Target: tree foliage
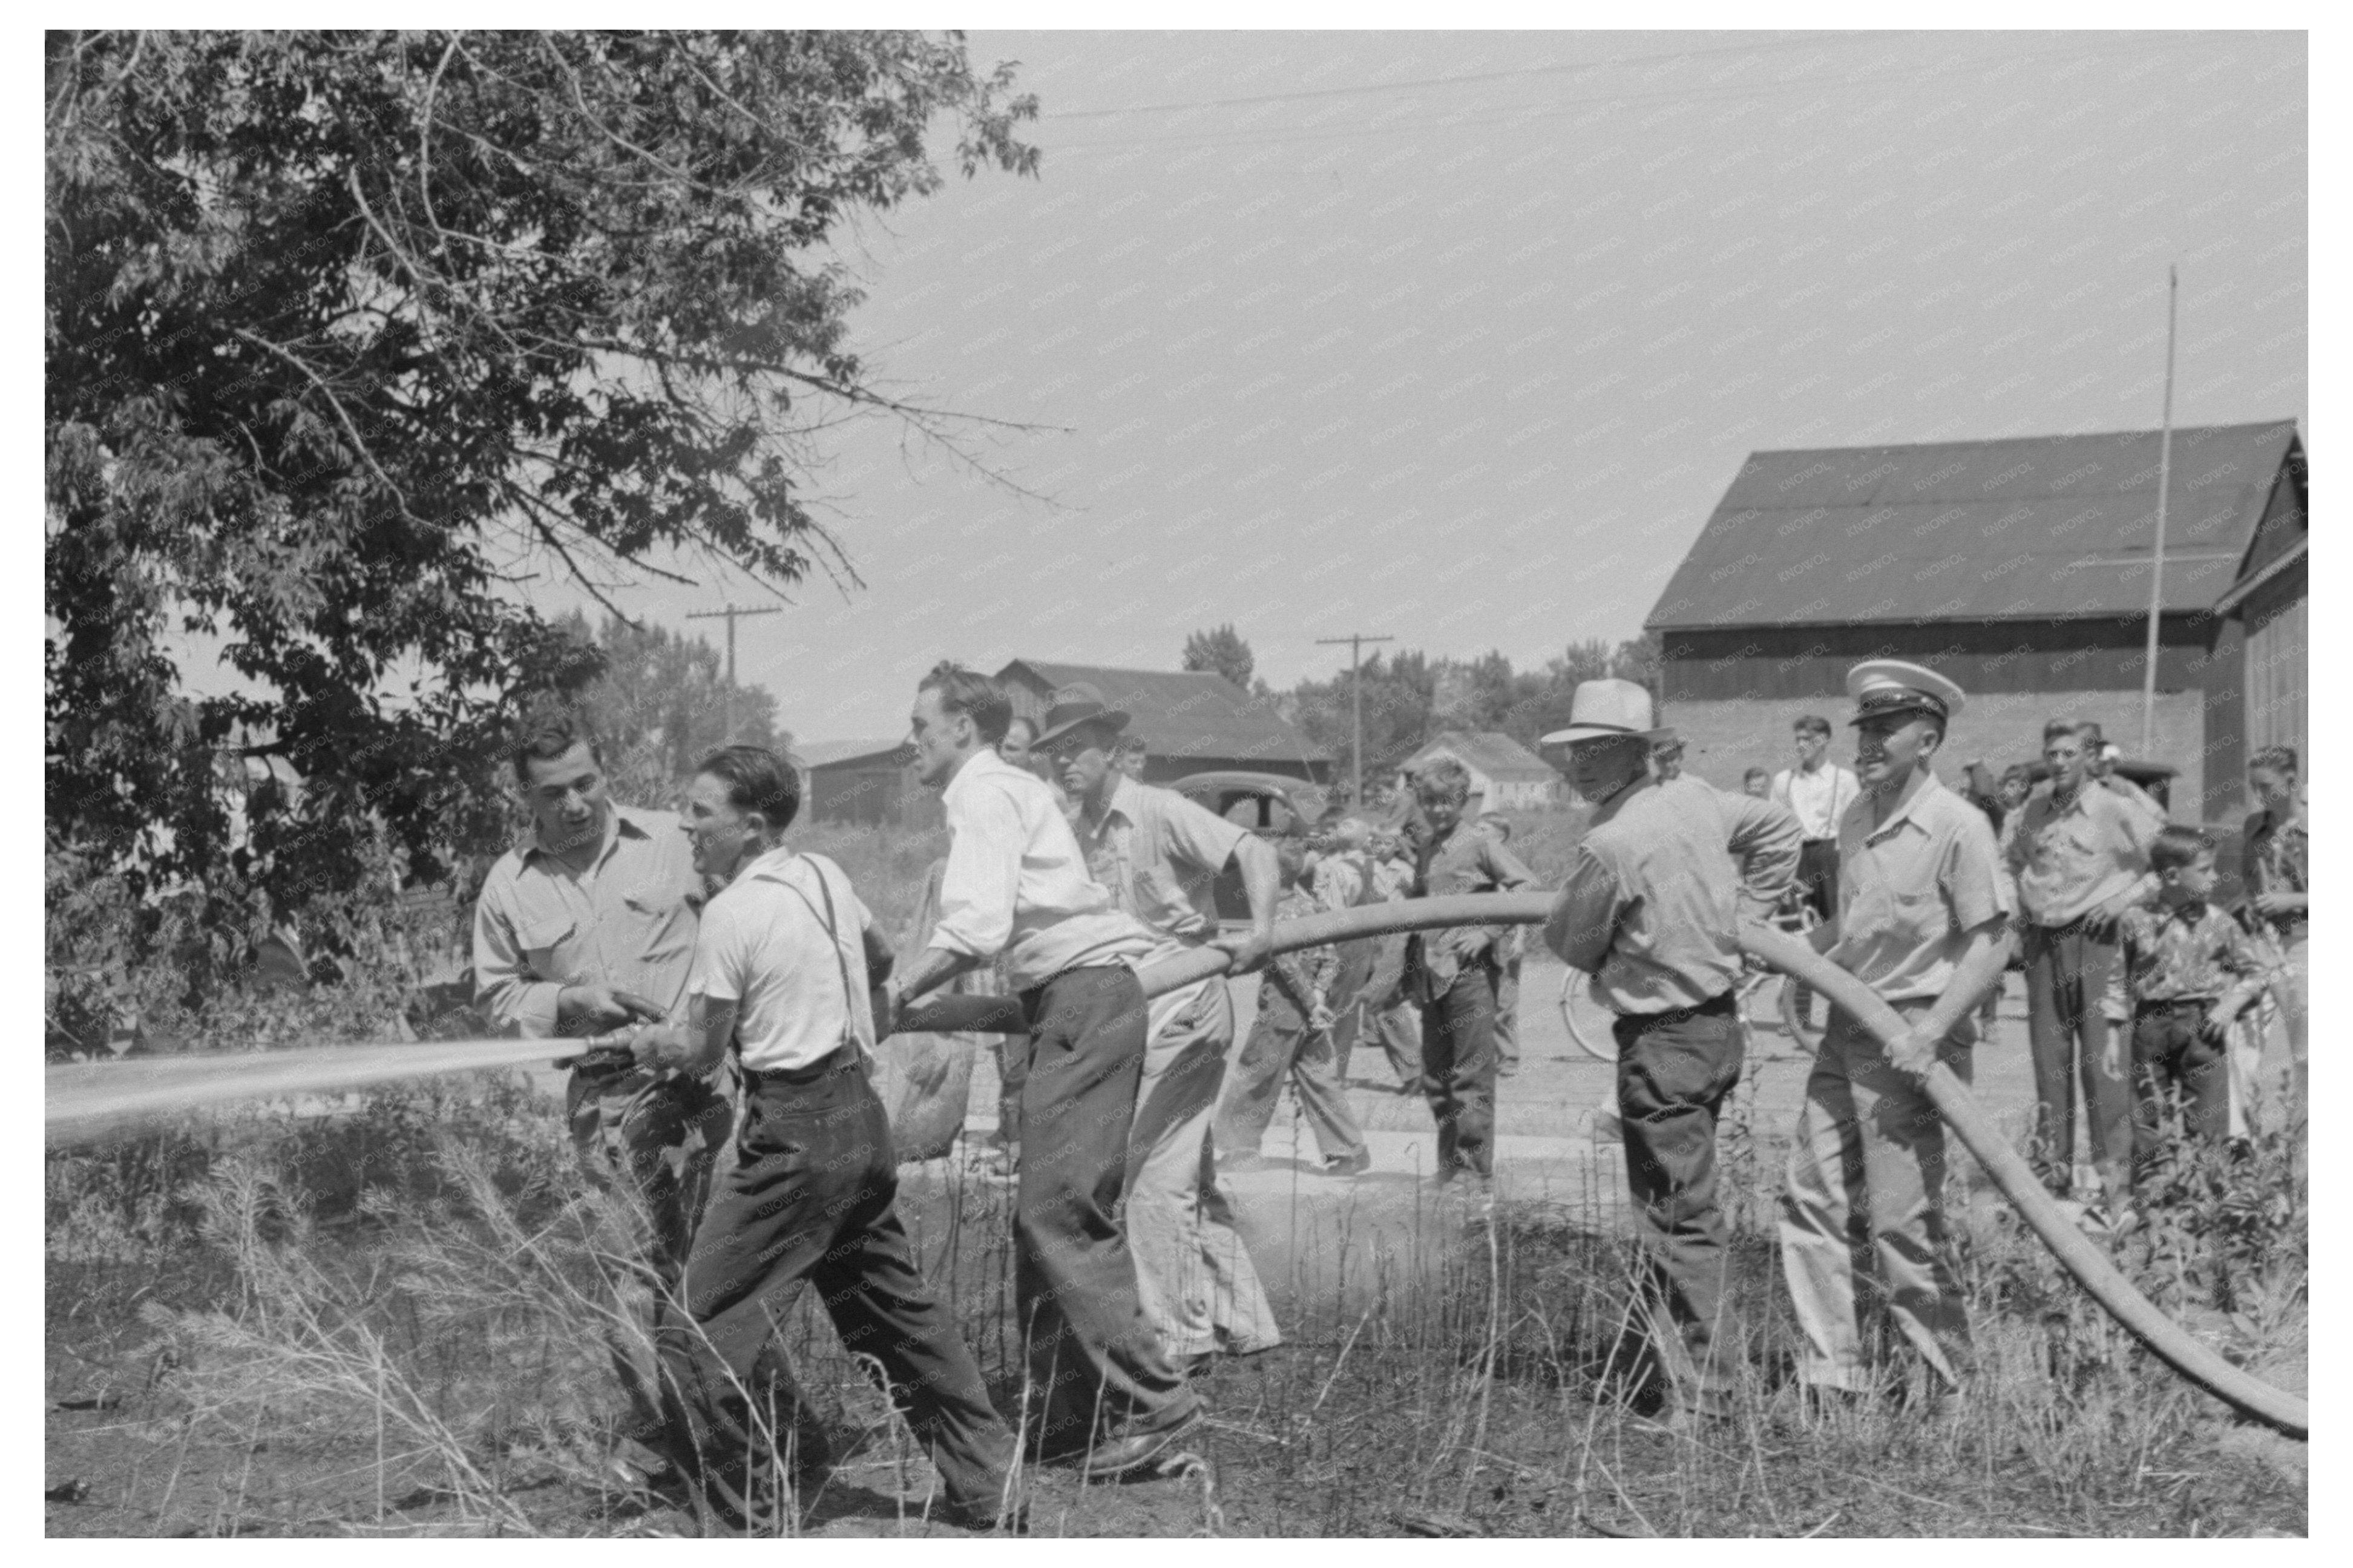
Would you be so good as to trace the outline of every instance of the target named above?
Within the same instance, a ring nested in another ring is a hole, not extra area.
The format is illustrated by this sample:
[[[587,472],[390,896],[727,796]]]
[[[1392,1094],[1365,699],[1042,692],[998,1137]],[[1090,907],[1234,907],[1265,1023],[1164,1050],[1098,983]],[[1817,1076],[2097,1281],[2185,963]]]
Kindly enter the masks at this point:
[[[1250,647],[1229,622],[1210,629],[1189,634],[1183,650],[1181,668],[1187,671],[1210,671],[1218,673],[1245,691],[1251,691],[1255,659]]]
[[[1008,68],[976,76],[957,37],[843,33],[66,34],[46,40],[46,803],[53,833],[149,874],[204,876],[219,867],[229,826],[219,783],[225,748],[281,756],[303,777],[297,853],[272,859],[280,875],[333,886],[358,874],[361,844],[388,836],[413,876],[432,877],[454,850],[501,829],[492,754],[509,695],[524,687],[578,689],[596,659],[528,608],[522,584],[551,569],[586,582],[672,547],[722,558],[771,583],[855,574],[803,488],[815,433],[845,416],[892,415],[944,434],[938,416],[878,395],[846,332],[859,292],[825,247],[845,220],[933,191],[943,178],[925,145],[935,118],[953,120],[957,165],[1032,171]],[[169,647],[180,632],[220,638],[233,693],[190,695]]]
[[[689,637],[657,626],[637,626],[612,615],[592,634],[586,616],[575,612],[556,626],[582,644],[593,644],[600,656],[602,672],[573,699],[589,717],[598,734],[616,795],[625,802],[660,808],[698,762],[723,744],[740,742],[777,749],[790,747],[791,736],[776,726],[776,698],[761,685],[727,687],[722,654],[702,637]]]
[[[1613,647],[1599,638],[1572,643],[1538,669],[1516,670],[1499,650],[1470,659],[1430,659],[1418,650],[1371,656],[1362,665],[1365,763],[1367,788],[1445,730],[1502,731],[1533,749],[1542,734],[1567,726],[1576,684],[1602,677],[1633,679],[1650,688],[1656,700],[1658,659],[1655,639],[1646,636]],[[1327,681],[1303,680],[1283,700],[1286,715],[1335,757],[1340,774],[1347,765],[1353,721],[1349,675],[1345,669]]]

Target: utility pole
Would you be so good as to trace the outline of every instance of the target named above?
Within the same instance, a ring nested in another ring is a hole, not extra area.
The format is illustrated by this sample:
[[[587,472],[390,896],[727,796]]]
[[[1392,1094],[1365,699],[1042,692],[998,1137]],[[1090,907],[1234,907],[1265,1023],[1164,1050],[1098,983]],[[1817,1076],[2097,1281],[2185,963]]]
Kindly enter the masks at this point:
[[[727,662],[725,685],[723,690],[723,744],[733,741],[732,697],[736,682],[736,647],[735,623],[738,618],[765,614],[778,613],[780,606],[740,608],[730,603],[720,611],[688,613],[685,619],[724,618],[727,624],[726,636]]]
[[[1361,811],[1364,806],[1363,780],[1361,684],[1359,671],[1362,644],[1392,641],[1392,637],[1351,634],[1342,637],[1316,639],[1319,645],[1348,644],[1352,648],[1351,678],[1353,720],[1352,761],[1352,806]]]
[[[2171,414],[2173,398],[2178,285],[2177,268],[2168,266],[2168,328],[2160,447],[2160,467],[2155,531],[2139,756],[2154,760],[2154,715],[2161,607],[2161,587],[2166,541],[2169,484]]]

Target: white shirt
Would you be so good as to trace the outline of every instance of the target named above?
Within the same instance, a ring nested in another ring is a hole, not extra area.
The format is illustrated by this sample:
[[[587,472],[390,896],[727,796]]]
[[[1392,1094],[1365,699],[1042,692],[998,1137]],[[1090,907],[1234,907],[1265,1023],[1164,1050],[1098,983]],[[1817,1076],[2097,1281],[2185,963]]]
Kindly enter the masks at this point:
[[[1826,760],[1812,773],[1798,768],[1786,769],[1776,774],[1771,786],[1771,799],[1788,807],[1799,821],[1803,837],[1806,841],[1835,840],[1846,812],[1860,796],[1859,780],[1852,772]]]
[[[964,762],[942,795],[951,841],[941,889],[940,916],[927,946],[982,959],[1005,952],[1008,984],[1017,991],[1031,988],[1071,968],[1145,961],[1161,946],[1160,939],[1116,906],[1110,892],[1092,877],[1072,829],[1045,783],[984,749]]]
[[[744,868],[704,910],[687,986],[688,994],[738,1005],[735,1044],[746,1068],[769,1071],[811,1067],[850,1039],[870,1055],[875,1041],[862,936],[873,921],[839,867],[828,859],[779,846]],[[829,897],[834,925],[830,942],[824,924]]]

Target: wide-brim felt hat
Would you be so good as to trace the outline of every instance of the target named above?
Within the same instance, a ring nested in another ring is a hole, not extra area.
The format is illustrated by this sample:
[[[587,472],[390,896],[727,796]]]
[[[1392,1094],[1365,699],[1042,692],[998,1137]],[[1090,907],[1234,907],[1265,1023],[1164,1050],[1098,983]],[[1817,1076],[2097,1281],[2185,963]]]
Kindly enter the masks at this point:
[[[1856,703],[1856,712],[1848,721],[1851,727],[1880,715],[1906,712],[1925,713],[1947,721],[1960,713],[1967,700],[1962,689],[1947,678],[1925,667],[1895,659],[1876,659],[1858,664],[1849,670],[1846,681],[1849,695]]]
[[[1129,712],[1108,706],[1098,688],[1087,683],[1077,683],[1057,690],[1046,714],[1044,727],[1031,745],[1032,751],[1042,750],[1082,725],[1092,723],[1103,725],[1114,736],[1124,731],[1131,720]]]
[[[1651,693],[1639,683],[1623,679],[1607,679],[1580,682],[1573,692],[1569,726],[1541,737],[1539,748],[1549,749],[1593,740],[1631,737],[1651,742],[1672,736],[1672,729],[1656,726]]]

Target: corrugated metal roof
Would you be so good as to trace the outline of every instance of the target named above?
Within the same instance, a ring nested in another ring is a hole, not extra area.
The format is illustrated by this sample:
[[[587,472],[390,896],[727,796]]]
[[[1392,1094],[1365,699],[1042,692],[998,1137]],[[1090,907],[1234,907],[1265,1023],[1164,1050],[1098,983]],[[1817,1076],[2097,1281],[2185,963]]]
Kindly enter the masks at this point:
[[[1653,631],[1725,626],[2112,616],[2147,611],[2160,433],[2133,432],[1916,446],[1752,453],[1644,624]],[[2168,612],[2208,608],[2229,588],[2280,469],[2297,442],[2294,422],[2175,430],[2162,601]]]
[[[1096,686],[1108,704],[1131,713],[1130,732],[1143,738],[1151,752],[1160,756],[1318,762],[1330,758],[1279,716],[1269,700],[1261,700],[1215,672],[1139,670],[1016,659],[997,673],[999,681],[1029,677],[1031,683],[1051,691],[1082,682]]]
[[[1559,776],[1556,771],[1508,734],[1496,731],[1449,731],[1443,732],[1414,754],[1406,765],[1411,766],[1441,751],[1449,752],[1499,782],[1551,782]]]

